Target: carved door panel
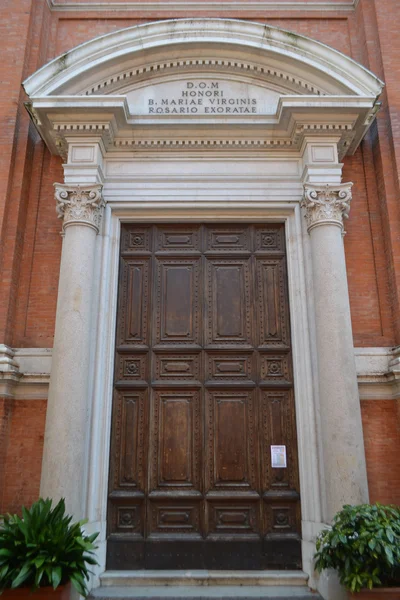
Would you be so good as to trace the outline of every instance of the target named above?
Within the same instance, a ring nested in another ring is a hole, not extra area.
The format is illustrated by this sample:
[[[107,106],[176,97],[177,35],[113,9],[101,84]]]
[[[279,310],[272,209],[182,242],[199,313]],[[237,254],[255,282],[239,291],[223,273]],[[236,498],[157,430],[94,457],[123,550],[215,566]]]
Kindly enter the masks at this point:
[[[107,566],[112,569],[152,568],[177,569],[195,568],[226,569],[300,568],[300,507],[284,233],[284,225],[139,225],[122,225],[109,490]],[[271,467],[271,445],[286,445],[287,468]]]

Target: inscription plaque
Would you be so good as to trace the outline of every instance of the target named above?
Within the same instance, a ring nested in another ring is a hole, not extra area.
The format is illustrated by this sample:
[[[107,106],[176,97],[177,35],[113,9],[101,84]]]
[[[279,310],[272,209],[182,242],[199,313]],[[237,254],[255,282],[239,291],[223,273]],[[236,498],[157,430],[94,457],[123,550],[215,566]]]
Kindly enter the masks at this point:
[[[240,115],[275,114],[279,97],[278,93],[263,87],[233,80],[218,80],[206,78],[200,79],[190,79],[182,81],[172,81],[144,87],[129,92],[127,96],[132,113],[146,115],[170,115],[174,116],[187,115],[203,115],[210,116],[225,115],[229,116]]]

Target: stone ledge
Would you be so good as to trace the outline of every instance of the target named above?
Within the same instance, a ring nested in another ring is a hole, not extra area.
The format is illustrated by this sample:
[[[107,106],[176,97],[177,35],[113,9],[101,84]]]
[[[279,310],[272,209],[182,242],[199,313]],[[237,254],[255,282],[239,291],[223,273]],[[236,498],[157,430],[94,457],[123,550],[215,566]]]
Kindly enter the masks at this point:
[[[197,570],[178,570],[170,571],[150,570],[142,571],[106,571],[100,578],[102,587],[115,586],[198,586],[204,587],[221,586],[280,586],[285,585],[306,586],[308,577],[303,571],[219,571]]]
[[[226,600],[246,599],[259,600],[269,599],[270,600],[288,600],[294,598],[301,600],[317,600],[322,599],[320,595],[312,592],[306,588],[285,585],[281,586],[262,587],[245,585],[243,586],[232,585],[230,586],[218,586],[214,587],[194,586],[184,586],[178,587],[172,586],[162,587],[158,586],[144,587],[121,587],[99,588],[93,591],[88,600],[111,600],[117,598],[121,600],[128,600],[132,599],[141,600],[147,600],[182,599],[189,600],[193,599],[200,600],[210,600],[216,598],[222,598]]]

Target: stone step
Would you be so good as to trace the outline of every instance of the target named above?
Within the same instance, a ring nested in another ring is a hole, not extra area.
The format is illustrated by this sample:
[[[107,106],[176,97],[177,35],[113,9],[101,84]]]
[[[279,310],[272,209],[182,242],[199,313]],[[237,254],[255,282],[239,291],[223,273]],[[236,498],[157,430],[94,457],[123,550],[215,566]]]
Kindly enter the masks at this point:
[[[260,571],[242,571],[238,570],[232,571],[186,570],[139,570],[137,571],[107,571],[100,576],[101,586],[106,587],[110,586],[117,587],[158,586],[240,586],[307,586],[307,575],[301,570],[289,571],[276,570]]]
[[[301,571],[208,571],[204,570],[182,571],[171,571],[148,570],[144,571],[109,571],[100,576],[101,586],[92,592],[88,599],[95,600],[211,600],[221,597],[225,600],[286,600],[290,599],[307,600],[316,600],[321,599],[319,595],[309,590],[307,586],[307,575]]]
[[[158,586],[111,586],[98,588],[91,593],[88,600],[206,600],[213,600],[217,598],[225,600],[287,600],[291,599],[304,600],[321,600],[319,594],[311,592],[306,586],[272,585],[268,586],[244,585],[240,586],[236,585],[218,585],[214,586],[192,585],[186,585]]]

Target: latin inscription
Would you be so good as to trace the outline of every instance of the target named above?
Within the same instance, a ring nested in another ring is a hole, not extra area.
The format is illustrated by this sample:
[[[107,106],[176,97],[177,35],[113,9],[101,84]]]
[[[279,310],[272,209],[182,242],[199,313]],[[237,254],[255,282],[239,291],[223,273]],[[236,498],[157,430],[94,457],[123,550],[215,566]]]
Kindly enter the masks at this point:
[[[148,98],[148,114],[171,115],[199,114],[206,115],[213,115],[258,114],[257,98],[249,94],[247,86],[239,85],[235,91],[230,85],[225,82],[211,80],[182,82],[179,86],[172,89],[170,94],[163,95],[157,98]]]

